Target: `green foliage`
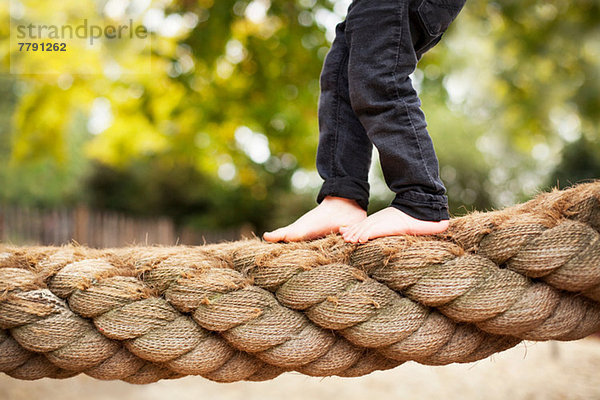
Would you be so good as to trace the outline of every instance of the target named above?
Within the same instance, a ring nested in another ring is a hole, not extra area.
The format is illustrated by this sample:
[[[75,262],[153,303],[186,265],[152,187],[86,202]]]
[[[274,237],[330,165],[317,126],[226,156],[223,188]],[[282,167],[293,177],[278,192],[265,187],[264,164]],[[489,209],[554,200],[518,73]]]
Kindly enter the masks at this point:
[[[271,214],[289,187],[289,172],[282,172],[275,174],[263,172],[261,179],[265,181],[265,185],[274,188],[268,197],[265,192],[260,197],[251,189],[238,186],[224,185],[210,176],[201,173],[190,164],[177,164],[164,157],[151,157],[137,160],[126,169],[117,169],[105,164],[96,163],[86,183],[88,190],[87,202],[96,208],[104,209],[109,208],[140,216],[167,215],[173,217],[176,223],[193,227],[219,229],[239,226],[248,222],[260,231],[266,229],[269,221],[263,217]]]
[[[80,128],[85,125],[82,121],[83,116],[75,116],[74,119],[79,120],[79,128],[71,127],[60,133],[66,138],[61,144],[63,151],[58,155],[52,151],[39,157],[29,159],[25,162],[17,162],[18,146],[13,145],[13,140],[10,121],[14,111],[18,97],[16,94],[23,83],[3,77],[0,81],[0,120],[6,122],[0,125],[0,201],[24,205],[43,207],[55,207],[65,205],[73,205],[82,199],[81,181],[86,175],[88,161],[80,151],[87,137],[86,133]],[[39,134],[39,139],[52,141],[52,135]],[[49,148],[56,148],[52,142]]]
[[[600,147],[598,143],[594,143],[583,137],[577,141],[569,144],[564,148],[561,161],[550,176],[548,180],[548,186],[564,188],[570,186],[575,183],[595,179],[600,175]]]

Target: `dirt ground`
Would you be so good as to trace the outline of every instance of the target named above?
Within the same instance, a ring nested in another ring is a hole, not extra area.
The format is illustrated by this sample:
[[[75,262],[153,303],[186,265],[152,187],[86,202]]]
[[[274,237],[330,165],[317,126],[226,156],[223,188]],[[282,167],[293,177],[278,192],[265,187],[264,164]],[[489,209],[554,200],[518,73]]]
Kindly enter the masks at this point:
[[[395,399],[507,399],[511,400],[530,399],[600,399],[600,341],[596,337],[580,341],[565,343],[526,343],[482,361],[469,364],[458,364],[441,367],[429,367],[413,363],[408,363],[390,371],[378,372],[359,378],[313,378],[294,373],[285,374],[271,381],[258,383],[242,382],[230,384],[218,384],[199,377],[189,377],[142,386],[132,385],[122,382],[101,382],[82,375],[66,380],[54,380],[46,379],[30,382],[16,380],[0,374],[0,399],[22,400],[37,399],[84,400],[133,399],[156,400],[172,399],[249,400],[255,399],[266,400],[326,399],[363,400],[384,398]]]

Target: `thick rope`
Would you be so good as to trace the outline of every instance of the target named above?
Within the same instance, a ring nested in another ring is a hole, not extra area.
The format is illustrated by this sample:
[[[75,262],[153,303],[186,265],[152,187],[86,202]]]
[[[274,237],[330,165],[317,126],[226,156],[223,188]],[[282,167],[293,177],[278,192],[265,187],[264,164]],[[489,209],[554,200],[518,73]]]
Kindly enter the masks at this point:
[[[356,376],[394,367],[410,360],[431,365],[476,361],[526,340],[576,340],[600,329],[600,182],[543,194],[523,205],[488,213],[476,213],[452,220],[450,229],[442,235],[427,237],[396,236],[374,240],[364,245],[345,244],[338,235],[307,243],[271,244],[253,240],[198,247],[151,247],[96,250],[77,246],[51,247],[0,247],[0,371],[19,379],[62,378],[81,373],[100,379],[121,379],[135,384],[198,374],[214,381],[267,380],[289,370],[315,376]]]

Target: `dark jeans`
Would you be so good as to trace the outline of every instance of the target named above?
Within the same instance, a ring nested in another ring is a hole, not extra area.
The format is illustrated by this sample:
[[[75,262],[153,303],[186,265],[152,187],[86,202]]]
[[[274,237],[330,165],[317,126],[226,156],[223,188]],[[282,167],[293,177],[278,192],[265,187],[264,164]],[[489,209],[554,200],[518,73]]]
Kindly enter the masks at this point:
[[[426,129],[425,117],[420,108],[420,101],[409,77],[422,55],[436,44],[462,8],[466,0],[354,0],[349,8],[346,20],[337,26],[336,37],[326,58],[321,76],[321,94],[319,102],[319,123],[320,135],[317,156],[317,169],[324,182],[316,201],[321,202],[325,196],[337,196],[356,200],[361,207],[367,209],[369,194],[368,176],[373,143],[378,150],[386,183],[396,195],[391,205],[418,219],[436,221],[449,218],[445,188],[439,176],[439,168],[432,141]]]

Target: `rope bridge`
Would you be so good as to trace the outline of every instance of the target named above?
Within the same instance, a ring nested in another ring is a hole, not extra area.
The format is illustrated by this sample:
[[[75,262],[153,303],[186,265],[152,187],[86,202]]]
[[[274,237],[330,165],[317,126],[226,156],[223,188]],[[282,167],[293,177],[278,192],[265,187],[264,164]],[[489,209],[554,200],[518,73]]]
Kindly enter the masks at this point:
[[[361,245],[347,244],[337,235],[305,243],[271,244],[254,239],[199,247],[136,247],[98,250],[77,246],[51,247],[0,247],[0,371],[18,379],[64,378],[83,373],[98,379],[143,383],[195,374],[223,383],[241,380],[259,381],[271,379],[288,370],[314,376],[358,376],[395,367],[410,360],[429,365],[471,362],[515,346],[523,340],[577,340],[600,329],[600,181],[565,190],[542,194],[529,202],[499,211],[476,213],[452,220],[447,233],[426,237],[397,236],[377,239]]]

